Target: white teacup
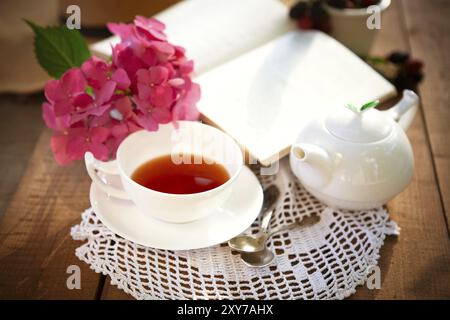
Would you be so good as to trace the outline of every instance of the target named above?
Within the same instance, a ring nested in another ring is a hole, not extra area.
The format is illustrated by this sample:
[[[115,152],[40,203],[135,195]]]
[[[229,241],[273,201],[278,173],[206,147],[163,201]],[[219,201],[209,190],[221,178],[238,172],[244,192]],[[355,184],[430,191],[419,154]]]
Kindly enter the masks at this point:
[[[243,165],[243,157],[241,149],[231,137],[216,128],[198,122],[186,121],[178,121],[178,129],[172,124],[162,125],[156,133],[143,130],[133,133],[124,140],[118,148],[116,161],[105,162],[96,160],[90,152],[86,153],[85,158],[86,168],[93,182],[109,196],[133,201],[140,211],[145,215],[168,222],[179,223],[188,222],[203,218],[216,210],[227,200],[231,193],[233,185]],[[228,172],[230,178],[223,184],[213,189],[203,192],[191,194],[174,194],[164,193],[147,188],[134,181],[131,177],[135,170],[146,162],[160,156],[177,154],[190,154],[202,156],[222,165]],[[119,188],[110,183],[111,179],[100,177],[107,175],[119,175],[123,188]]]

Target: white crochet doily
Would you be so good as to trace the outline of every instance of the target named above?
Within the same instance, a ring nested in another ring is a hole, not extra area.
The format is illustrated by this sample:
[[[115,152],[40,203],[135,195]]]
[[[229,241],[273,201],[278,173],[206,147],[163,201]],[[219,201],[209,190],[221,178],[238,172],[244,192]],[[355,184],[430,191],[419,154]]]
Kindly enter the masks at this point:
[[[382,208],[368,211],[350,212],[332,209],[322,204],[307,192],[297,181],[290,171],[287,161],[282,161],[277,176],[258,176],[264,188],[274,182],[281,188],[283,196],[271,221],[271,228],[290,223],[317,212],[322,218],[318,224],[303,230],[294,229],[274,236],[267,244],[276,254],[276,259],[272,265],[259,269],[247,267],[240,261],[239,254],[232,252],[226,244],[219,245],[205,249],[186,251],[169,251],[150,248],[139,245],[118,236],[104,226],[91,209],[86,210],[82,215],[82,222],[72,228],[71,234],[74,239],[87,242],[76,249],[76,255],[94,270],[110,277],[111,283],[137,299],[342,299],[354,293],[356,287],[366,281],[369,271],[377,264],[380,249],[386,235],[398,234],[399,230],[395,222],[389,220],[388,213]],[[259,221],[255,222],[246,232],[257,233]]]

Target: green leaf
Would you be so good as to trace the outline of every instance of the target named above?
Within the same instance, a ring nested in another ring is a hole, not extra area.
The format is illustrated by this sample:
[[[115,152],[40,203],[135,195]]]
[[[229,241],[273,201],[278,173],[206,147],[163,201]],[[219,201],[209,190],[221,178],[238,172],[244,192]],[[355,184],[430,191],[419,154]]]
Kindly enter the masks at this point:
[[[359,109],[359,112],[362,112],[371,108],[372,108],[376,107],[379,103],[379,102],[377,99],[376,101],[372,101],[365,104]]]
[[[61,77],[64,72],[73,67],[80,67],[82,63],[88,59],[91,55],[86,42],[78,30],[69,30],[66,26],[54,27],[42,27],[37,25],[32,22],[25,20],[25,21],[33,30],[35,34],[34,42],[35,52],[38,61],[42,68],[46,70],[49,75],[57,79]]]

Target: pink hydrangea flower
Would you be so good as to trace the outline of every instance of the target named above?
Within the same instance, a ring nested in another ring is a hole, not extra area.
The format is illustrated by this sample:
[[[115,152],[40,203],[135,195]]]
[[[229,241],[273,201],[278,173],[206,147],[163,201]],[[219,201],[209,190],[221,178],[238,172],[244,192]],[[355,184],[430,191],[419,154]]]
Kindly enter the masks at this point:
[[[104,86],[107,82],[113,80],[116,84],[118,89],[123,90],[128,89],[131,83],[129,78],[125,70],[121,68],[113,69],[113,66],[101,59],[96,57],[92,57],[83,63],[81,69],[89,85],[90,86],[95,89],[99,89]]]
[[[63,115],[69,113],[73,105],[74,99],[79,95],[85,92],[86,85],[86,81],[82,73],[79,69],[74,68],[69,70],[62,76],[60,80],[53,80],[48,82],[45,86],[45,95],[49,103],[53,105],[53,109],[54,115],[58,117]]]
[[[133,24],[107,24],[110,31],[121,38],[121,42],[113,48],[112,58],[110,62],[94,57],[84,62],[81,67],[68,70],[59,80],[48,81],[45,88],[46,101],[42,107],[44,121],[54,132],[50,145],[58,163],[64,165],[83,158],[85,152],[91,151],[97,159],[103,160],[114,159],[119,145],[129,134],[142,129],[153,131],[158,130],[159,125],[180,120],[197,120],[199,115],[196,104],[200,98],[200,87],[191,81],[191,74],[193,70],[193,62],[186,57],[184,48],[169,43],[164,32],[166,26],[158,20],[137,16]]]
[[[82,159],[87,151],[92,152],[96,159],[107,161],[109,158],[109,151],[105,144],[110,132],[109,129],[102,127],[89,128],[83,127],[73,127],[75,128],[70,128],[63,132],[59,132],[52,137],[51,142],[51,147],[54,154],[55,158],[60,165],[66,165],[72,162],[72,161]]]

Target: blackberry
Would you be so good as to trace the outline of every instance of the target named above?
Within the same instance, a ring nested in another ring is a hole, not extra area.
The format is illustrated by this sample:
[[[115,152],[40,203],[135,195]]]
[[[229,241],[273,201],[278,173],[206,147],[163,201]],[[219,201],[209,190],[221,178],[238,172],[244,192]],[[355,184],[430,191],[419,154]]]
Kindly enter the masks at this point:
[[[300,1],[297,3],[292,7],[291,8],[289,12],[289,17],[292,19],[297,20],[303,17],[307,14],[308,9],[308,5],[307,2],[303,1]]]
[[[362,2],[362,6],[364,7],[368,7],[372,5],[376,5],[379,4],[380,0],[363,0]]]
[[[347,1],[345,0],[329,0],[327,1],[328,5],[329,5],[333,7],[343,9],[347,7]]]
[[[298,20],[298,25],[301,29],[308,30],[313,28],[314,27],[314,23],[310,16],[304,16]]]
[[[327,20],[328,19],[328,15],[324,8],[323,7],[321,2],[319,1],[314,1],[311,7],[311,17],[313,20],[315,24],[319,24]]]
[[[416,73],[412,75],[411,74],[411,79],[416,83],[418,83],[422,81],[424,77],[424,74],[422,72],[418,72]]]
[[[394,52],[390,54],[388,58],[389,61],[395,64],[400,64],[404,63],[409,60],[410,56],[408,53],[400,52]]]
[[[414,75],[420,73],[420,72],[423,67],[423,62],[419,60],[414,59],[410,59],[412,60],[407,61],[405,67],[407,73],[411,75]]]

